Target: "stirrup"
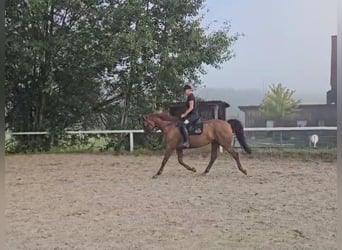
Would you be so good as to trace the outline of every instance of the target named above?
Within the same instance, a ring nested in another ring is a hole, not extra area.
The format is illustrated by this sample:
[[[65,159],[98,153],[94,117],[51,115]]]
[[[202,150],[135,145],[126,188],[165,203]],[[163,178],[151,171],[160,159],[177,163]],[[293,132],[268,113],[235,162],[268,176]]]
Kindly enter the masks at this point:
[[[183,148],[189,148],[190,146],[189,142],[184,142],[182,145]]]

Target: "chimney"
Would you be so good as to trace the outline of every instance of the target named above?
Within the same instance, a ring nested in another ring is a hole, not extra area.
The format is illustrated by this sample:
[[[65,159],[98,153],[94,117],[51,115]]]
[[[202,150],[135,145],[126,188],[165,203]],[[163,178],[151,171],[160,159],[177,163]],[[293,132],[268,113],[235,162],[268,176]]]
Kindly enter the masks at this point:
[[[327,93],[327,104],[336,103],[337,99],[337,36],[335,35],[334,34],[331,38],[331,63],[330,82],[331,88]]]

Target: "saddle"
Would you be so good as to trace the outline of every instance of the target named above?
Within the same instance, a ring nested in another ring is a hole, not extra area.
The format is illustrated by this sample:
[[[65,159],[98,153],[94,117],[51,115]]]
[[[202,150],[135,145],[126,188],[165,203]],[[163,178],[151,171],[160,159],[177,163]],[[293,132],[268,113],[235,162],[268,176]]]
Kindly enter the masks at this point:
[[[188,133],[190,135],[198,135],[202,134],[203,130],[203,121],[199,118],[187,127]]]

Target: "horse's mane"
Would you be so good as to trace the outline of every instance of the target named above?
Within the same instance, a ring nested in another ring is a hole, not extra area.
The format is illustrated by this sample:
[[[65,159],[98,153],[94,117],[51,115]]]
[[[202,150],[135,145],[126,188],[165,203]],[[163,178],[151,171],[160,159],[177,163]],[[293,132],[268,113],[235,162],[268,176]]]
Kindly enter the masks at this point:
[[[171,115],[165,112],[161,112],[163,113],[155,113],[151,115],[154,116],[164,121],[168,121],[172,122],[170,121],[174,122],[179,120],[179,118]]]

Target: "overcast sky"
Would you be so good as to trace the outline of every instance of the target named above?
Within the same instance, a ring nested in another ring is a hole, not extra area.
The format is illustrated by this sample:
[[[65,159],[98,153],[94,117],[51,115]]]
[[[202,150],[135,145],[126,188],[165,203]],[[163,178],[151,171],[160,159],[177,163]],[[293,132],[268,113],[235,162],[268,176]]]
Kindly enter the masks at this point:
[[[209,10],[205,17],[204,24],[209,24],[215,20],[219,21],[212,24],[212,28],[218,28],[226,20],[230,21],[233,33],[237,32],[246,34],[236,42],[234,49],[236,57],[222,65],[221,69],[210,68],[207,75],[203,77],[204,84],[209,87],[247,89],[252,88],[263,89],[267,84],[281,82],[286,86],[299,92],[326,92],[330,87],[330,73],[331,35],[337,34],[337,0],[288,0],[284,1],[278,0],[207,0],[206,6]]]

